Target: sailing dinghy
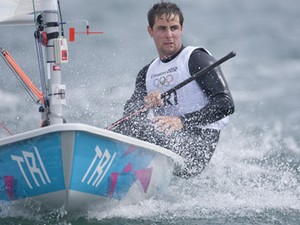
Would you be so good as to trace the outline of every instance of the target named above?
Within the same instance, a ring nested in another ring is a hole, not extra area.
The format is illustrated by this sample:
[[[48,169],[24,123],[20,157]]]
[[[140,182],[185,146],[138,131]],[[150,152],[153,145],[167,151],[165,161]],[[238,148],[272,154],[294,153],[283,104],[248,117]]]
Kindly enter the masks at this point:
[[[10,136],[0,139],[0,204],[5,201],[21,203],[30,200],[52,208],[59,208],[63,207],[68,211],[84,210],[92,204],[101,204],[105,207],[109,202],[127,199],[141,199],[148,198],[163,191],[167,188],[175,170],[180,170],[183,165],[183,159],[179,156],[164,148],[116,133],[108,130],[82,124],[70,124],[64,122],[62,108],[65,103],[65,86],[61,84],[61,65],[68,61],[67,41],[60,28],[65,24],[61,20],[59,1],[55,0],[0,0],[0,23],[9,25],[24,24],[35,24],[35,37],[41,82],[41,91],[35,87],[22,70],[5,49],[1,48],[1,56],[39,106],[43,123],[41,128]]]

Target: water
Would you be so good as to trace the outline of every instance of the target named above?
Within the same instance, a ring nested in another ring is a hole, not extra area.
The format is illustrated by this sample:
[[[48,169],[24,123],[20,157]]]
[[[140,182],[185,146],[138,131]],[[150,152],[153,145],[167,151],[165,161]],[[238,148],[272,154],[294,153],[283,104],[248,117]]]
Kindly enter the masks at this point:
[[[204,1],[177,1],[185,15],[185,30],[184,43],[191,45],[202,45],[209,49],[217,59],[234,50],[238,56],[222,65],[236,103],[236,112],[231,118],[230,123],[223,132],[216,153],[207,169],[198,177],[186,181],[174,178],[166,194],[135,204],[122,204],[105,210],[98,205],[86,214],[75,217],[66,216],[62,210],[49,213],[37,213],[38,208],[31,206],[26,211],[1,203],[0,208],[0,224],[77,225],[162,224],[166,225],[197,224],[257,224],[261,225],[282,224],[300,224],[300,104],[298,99],[300,95],[300,50],[299,46],[300,28],[299,22],[300,4],[297,0],[281,1],[277,0],[251,1],[227,0]],[[63,82],[67,87],[67,105],[64,109],[66,119],[70,122],[80,122],[100,127],[108,125],[121,117],[123,104],[133,91],[135,77],[139,69],[154,58],[156,54],[154,46],[146,31],[146,13],[154,1],[138,0],[89,1],[90,5],[82,0],[75,1],[65,0],[62,4],[65,20],[88,19],[93,31],[104,31],[104,35],[94,36],[77,36],[76,43],[69,43],[70,63],[63,66]],[[14,134],[39,127],[40,119],[37,108],[2,62],[0,62],[0,119]],[[29,28],[0,27],[0,45],[8,50],[31,78],[37,86],[39,85],[32,32]],[[5,130],[0,129],[0,137],[8,136]],[[83,30],[84,26],[76,23],[76,30]]]

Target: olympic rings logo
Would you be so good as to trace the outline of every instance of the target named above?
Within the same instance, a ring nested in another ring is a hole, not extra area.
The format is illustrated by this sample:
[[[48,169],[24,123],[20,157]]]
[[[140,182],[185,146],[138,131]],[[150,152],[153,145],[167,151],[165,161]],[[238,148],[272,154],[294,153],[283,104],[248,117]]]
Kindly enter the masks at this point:
[[[173,81],[173,76],[171,75],[169,75],[165,77],[163,76],[154,80],[153,83],[155,87],[161,87],[165,86],[165,87],[169,86],[172,81]]]

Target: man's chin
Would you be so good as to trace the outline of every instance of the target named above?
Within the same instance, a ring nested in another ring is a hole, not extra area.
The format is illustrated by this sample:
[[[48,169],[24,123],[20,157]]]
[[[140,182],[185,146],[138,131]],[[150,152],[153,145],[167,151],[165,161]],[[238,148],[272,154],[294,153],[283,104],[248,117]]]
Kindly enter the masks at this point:
[[[172,49],[170,48],[168,49],[164,49],[163,53],[166,57],[167,58],[175,54],[176,52],[176,51],[173,47]]]

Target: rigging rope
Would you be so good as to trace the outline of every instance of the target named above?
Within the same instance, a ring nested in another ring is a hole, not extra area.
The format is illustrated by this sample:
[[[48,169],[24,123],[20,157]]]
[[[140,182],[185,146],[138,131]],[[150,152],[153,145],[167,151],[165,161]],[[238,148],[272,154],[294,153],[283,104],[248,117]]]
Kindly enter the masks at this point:
[[[32,4],[34,17],[34,21],[37,28],[37,20],[36,11],[35,2],[36,1],[32,0]]]
[[[4,129],[11,135],[13,135],[13,133],[1,122],[0,121],[0,126]]]
[[[44,101],[46,101],[48,97],[47,85],[46,80],[46,76],[44,62],[42,46],[42,37],[40,36],[35,39],[36,48],[38,63],[40,75],[40,78],[42,90]]]

